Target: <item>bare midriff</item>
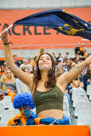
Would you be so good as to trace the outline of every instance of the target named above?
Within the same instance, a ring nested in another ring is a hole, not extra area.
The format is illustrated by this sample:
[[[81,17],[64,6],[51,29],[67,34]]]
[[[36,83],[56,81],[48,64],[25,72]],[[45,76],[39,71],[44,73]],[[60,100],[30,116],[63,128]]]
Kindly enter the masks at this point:
[[[51,109],[49,110],[45,110],[38,113],[38,117],[45,118],[50,117],[54,117],[56,119],[62,119],[63,117],[63,112],[64,111],[55,109]]]

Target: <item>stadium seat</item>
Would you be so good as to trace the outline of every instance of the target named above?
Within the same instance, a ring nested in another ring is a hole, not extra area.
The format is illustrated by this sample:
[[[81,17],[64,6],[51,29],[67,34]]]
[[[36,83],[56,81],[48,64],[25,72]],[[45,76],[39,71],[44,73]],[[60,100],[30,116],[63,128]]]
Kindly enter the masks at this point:
[[[74,101],[74,98],[78,95],[85,95],[86,97],[86,93],[84,89],[80,88],[81,89],[77,89],[73,91],[72,92],[72,101]]]
[[[73,103],[73,107],[75,107],[77,102],[80,101],[89,101],[87,96],[85,95],[79,95],[75,96]]]
[[[21,112],[17,109],[14,109],[13,112],[14,112],[14,116],[20,113]]]
[[[0,118],[1,118],[4,111],[4,103],[3,105],[2,101],[0,101]]]
[[[64,101],[67,105],[67,107],[69,107],[68,98],[65,94],[64,96],[63,103]]]
[[[65,111],[69,112],[69,109],[66,102],[63,102],[63,111]]]
[[[91,124],[91,110],[80,110],[78,114],[77,126],[78,125],[86,125],[83,123],[87,122],[90,122]]]
[[[5,96],[3,100],[2,101],[2,102],[4,105],[5,110],[7,107],[8,109],[11,103],[11,97],[9,96]]]
[[[9,110],[15,110],[13,106],[13,103],[10,103],[9,108]]]
[[[90,93],[89,99],[91,102],[91,91]]]
[[[77,116],[78,116],[79,111],[82,110],[91,110],[91,102],[83,101],[78,101],[76,104],[74,115]]]
[[[91,91],[91,85],[87,85],[87,95],[90,95]]]
[[[7,126],[7,122],[0,122],[0,127],[5,126]]]
[[[4,110],[1,120],[1,122],[8,122],[10,118],[14,117],[16,115],[15,110]]]

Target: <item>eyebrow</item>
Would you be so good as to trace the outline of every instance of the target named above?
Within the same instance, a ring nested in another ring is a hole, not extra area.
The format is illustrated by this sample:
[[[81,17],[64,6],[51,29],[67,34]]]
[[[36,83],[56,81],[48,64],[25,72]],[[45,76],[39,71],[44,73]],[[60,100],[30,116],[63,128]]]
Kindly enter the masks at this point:
[[[45,57],[43,56],[44,55],[40,56],[40,58]],[[50,57],[49,55],[48,55],[45,56],[51,58]]]
[[[12,73],[10,72],[5,72],[8,73]]]

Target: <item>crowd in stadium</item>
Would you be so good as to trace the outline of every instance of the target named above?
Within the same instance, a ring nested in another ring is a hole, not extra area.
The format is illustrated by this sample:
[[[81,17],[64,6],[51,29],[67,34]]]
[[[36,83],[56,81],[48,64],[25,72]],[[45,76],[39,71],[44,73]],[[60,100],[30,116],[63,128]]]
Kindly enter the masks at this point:
[[[32,94],[32,88],[28,86],[26,82],[24,81],[23,83],[23,78],[24,77],[20,76],[17,77],[17,73],[16,75],[17,71],[19,75],[19,70],[20,69],[25,73],[27,73],[27,77],[28,79],[28,74],[31,75],[32,78],[35,73],[36,73],[37,69],[37,63],[39,60],[46,59],[41,57],[44,54],[48,55],[48,53],[46,53],[46,49],[42,48],[41,48],[38,54],[34,57],[33,61],[30,61],[30,58],[24,58],[22,64],[17,60],[18,56],[17,54],[14,54],[13,57],[12,56],[14,62],[17,67],[13,67],[13,65],[9,67],[9,62],[7,67],[6,63],[7,65],[7,62],[4,63],[4,72],[0,79],[0,102],[3,102],[5,98],[5,97],[9,96],[11,99],[11,103],[13,103],[13,107],[16,109],[19,109],[19,113],[7,121],[7,125],[9,126],[26,125],[45,124],[59,124],[68,125],[72,124],[71,119],[69,121],[68,117],[65,116],[66,112],[65,114],[64,112],[63,119],[58,118],[56,119],[52,117],[48,116],[48,118],[45,118],[45,114],[44,112],[44,117],[39,114],[39,118],[37,114],[37,113],[41,112],[41,109],[37,109],[37,112],[36,110],[36,106],[33,105]],[[65,87],[64,96],[66,96],[68,103],[69,112],[71,115],[72,109],[72,92],[77,89],[83,89],[81,90],[87,92],[87,86],[90,85],[91,85],[91,58],[90,60],[91,53],[87,54],[87,49],[84,44],[77,43],[77,46],[74,51],[75,57],[71,57],[71,53],[70,55],[69,52],[66,52],[65,56],[63,57],[60,50],[59,54],[52,53],[51,55],[53,59],[55,69],[54,74],[56,78],[59,78],[61,75],[66,73],[73,69],[74,69],[74,73],[76,70],[77,74],[77,76],[72,73],[74,76],[68,81],[70,81]],[[83,65],[80,67],[75,67],[77,66],[83,62],[85,61],[83,60],[88,60],[88,64],[87,65]],[[53,87],[51,81],[48,83],[52,85],[51,86],[47,84],[46,85],[48,89],[47,90],[52,88]],[[63,101],[58,101],[60,106],[56,109],[60,109],[59,107],[63,108],[61,104],[62,102]],[[46,106],[44,105],[38,108],[42,108],[42,110],[46,110]],[[38,101],[35,100],[36,105],[38,106]],[[38,81],[36,81],[36,78],[38,77],[35,77],[36,84],[38,85]],[[61,97],[63,100],[63,93],[58,95],[62,95]],[[80,69],[80,72],[77,72],[77,68]],[[35,109],[35,113],[31,110],[34,108]],[[8,47],[8,43],[4,45]],[[11,72],[15,70],[15,74],[14,76],[14,72]],[[38,93],[36,96],[36,99],[38,99],[37,97]],[[60,88],[56,88],[55,90],[56,90]],[[69,76],[69,77],[71,78],[70,74]],[[55,88],[55,84],[54,82],[54,86]],[[41,79],[40,77],[37,78]],[[18,67],[19,67],[19,69],[17,69]],[[40,90],[42,89],[40,88],[39,88]],[[2,121],[2,116],[1,119]]]

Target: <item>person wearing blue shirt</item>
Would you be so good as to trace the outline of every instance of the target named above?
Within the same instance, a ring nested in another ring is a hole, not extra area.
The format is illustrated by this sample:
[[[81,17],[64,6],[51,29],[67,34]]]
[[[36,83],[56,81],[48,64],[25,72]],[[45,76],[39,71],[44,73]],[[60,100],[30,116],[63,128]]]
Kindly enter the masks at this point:
[[[14,98],[13,105],[15,109],[19,109],[20,113],[13,117],[9,120],[7,126],[15,126],[30,125],[35,125],[35,123],[34,119],[38,117],[32,110],[35,106],[34,106],[31,93],[25,92],[26,93],[19,94]]]
[[[88,66],[87,73],[83,75],[82,80],[84,85],[84,89],[87,90],[87,85],[91,85],[91,64]]]

